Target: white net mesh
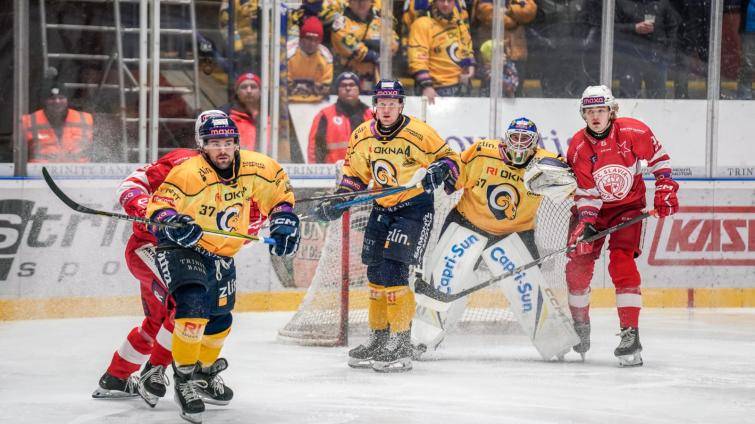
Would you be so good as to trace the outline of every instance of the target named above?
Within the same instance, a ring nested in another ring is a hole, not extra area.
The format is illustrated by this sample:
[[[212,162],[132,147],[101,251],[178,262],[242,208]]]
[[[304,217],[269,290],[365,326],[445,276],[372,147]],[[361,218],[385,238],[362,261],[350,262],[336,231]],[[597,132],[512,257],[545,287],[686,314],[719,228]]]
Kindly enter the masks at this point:
[[[361,251],[364,232],[371,209],[370,205],[350,208],[350,213],[328,225],[320,259],[311,284],[297,312],[279,333],[279,340],[305,345],[332,346],[345,343],[345,334],[353,335],[366,333],[368,294],[367,287],[366,268],[361,262]],[[467,308],[457,327],[462,327],[467,331],[471,328],[479,328],[487,331],[506,332],[519,327],[514,324],[513,316],[507,309],[508,304],[497,284],[472,294]],[[542,255],[566,246],[569,215],[570,201],[558,205],[544,198],[538,211],[536,242]],[[431,252],[438,240],[441,227],[447,215],[459,199],[460,192],[448,196],[437,191],[435,205],[436,212],[432,234],[426,252]],[[547,284],[552,287],[559,297],[566,304],[566,287],[563,275],[566,260],[562,255],[542,265]],[[346,293],[343,279],[348,279],[348,314],[345,309]],[[349,219],[349,225],[344,227],[342,219]]]

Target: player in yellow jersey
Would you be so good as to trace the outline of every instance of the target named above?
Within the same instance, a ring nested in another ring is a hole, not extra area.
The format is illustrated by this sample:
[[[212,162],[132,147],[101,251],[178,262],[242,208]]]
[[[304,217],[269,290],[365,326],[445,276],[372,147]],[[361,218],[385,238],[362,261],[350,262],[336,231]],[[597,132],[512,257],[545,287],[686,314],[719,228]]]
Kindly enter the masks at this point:
[[[379,372],[394,372],[411,370],[410,330],[415,308],[414,295],[408,286],[410,267],[421,262],[433,223],[434,212],[433,191],[441,186],[453,190],[459,171],[459,157],[431,127],[419,120],[403,114],[405,92],[398,80],[381,80],[376,84],[373,95],[374,119],[361,124],[351,135],[348,149],[343,167],[343,176],[337,192],[357,191],[366,189],[372,180],[379,188],[400,186],[409,183],[420,168],[427,168],[427,173],[422,182],[422,186],[378,199],[373,206],[365,232],[361,259],[366,266],[370,292],[368,319],[371,332],[369,342],[349,351],[349,365],[356,368],[372,368]],[[325,203],[315,211],[322,220],[337,219],[344,211]]]
[[[270,248],[270,253],[279,256],[295,254],[299,240],[299,218],[293,213],[294,197],[286,173],[276,161],[259,153],[239,149],[239,131],[230,117],[211,117],[199,127],[200,154],[173,168],[150,199],[146,213],[153,220],[168,223],[182,223],[181,227],[164,227],[157,231],[158,249],[156,264],[175,301],[175,325],[172,341],[175,398],[180,405],[182,418],[200,424],[205,402],[226,405],[234,395],[218,374],[227,368],[227,360],[218,357],[231,326],[236,287],[236,275],[233,257],[244,244],[245,240],[203,233],[203,228],[245,233],[249,225],[250,211],[254,204],[270,221],[270,237],[276,241]]]
[[[539,135],[535,123],[523,117],[511,121],[502,140],[492,139],[482,139],[475,142],[461,154],[462,167],[455,188],[464,191],[458,203],[445,219],[437,249],[429,254],[426,264],[433,264],[437,267],[449,267],[448,275],[457,275],[462,283],[472,279],[463,276],[463,268],[471,272],[477,264],[477,258],[483,249],[494,245],[512,233],[517,233],[533,258],[539,257],[534,235],[536,214],[541,202],[541,195],[531,192],[525,185],[525,174],[527,166],[546,158],[556,158],[556,154],[538,147]],[[436,349],[445,336],[445,330],[461,317],[467,302],[456,301],[448,310],[438,311],[418,300],[423,307],[418,309],[418,323],[413,330],[413,341],[421,353],[426,348]],[[470,251],[468,244],[469,234],[486,237],[487,241],[474,255],[453,248],[452,244],[461,237],[464,241],[459,246]],[[467,287],[455,287],[453,279],[438,278],[436,284],[438,289],[450,293],[459,291]],[[425,269],[425,278],[428,282],[430,273],[443,274],[433,269]],[[446,244],[451,245],[450,254],[443,249]],[[461,227],[460,235],[453,235]],[[549,159],[559,163],[558,159]],[[427,327],[426,322],[433,325]],[[439,319],[437,313],[442,313]]]

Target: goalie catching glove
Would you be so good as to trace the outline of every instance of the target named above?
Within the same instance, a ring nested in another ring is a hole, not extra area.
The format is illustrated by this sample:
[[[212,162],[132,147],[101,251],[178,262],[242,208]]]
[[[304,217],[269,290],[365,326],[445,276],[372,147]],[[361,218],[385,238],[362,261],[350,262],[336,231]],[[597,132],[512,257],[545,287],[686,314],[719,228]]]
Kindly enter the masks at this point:
[[[560,202],[566,199],[573,193],[577,186],[576,180],[570,166],[557,158],[545,157],[540,158],[534,158],[527,167],[524,176],[524,184],[526,189],[533,193],[547,197],[556,202]]]

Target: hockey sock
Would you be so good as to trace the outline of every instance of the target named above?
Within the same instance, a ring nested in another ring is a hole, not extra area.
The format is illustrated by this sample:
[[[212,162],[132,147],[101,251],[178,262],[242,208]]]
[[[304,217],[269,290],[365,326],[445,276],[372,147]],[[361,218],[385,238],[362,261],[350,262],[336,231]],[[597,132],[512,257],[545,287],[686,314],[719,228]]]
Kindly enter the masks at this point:
[[[392,333],[398,333],[407,331],[410,329],[415,310],[415,306],[414,293],[410,290],[408,286],[399,286],[397,287],[389,287],[385,289],[385,296],[387,304],[387,318]]]
[[[589,317],[590,295],[590,288],[582,290],[569,290],[568,299],[569,306],[573,320],[578,323],[585,323],[590,321]]]
[[[631,327],[638,328],[639,315],[642,303],[642,299],[640,289],[639,287],[628,287],[620,288],[616,287],[616,298],[617,310],[621,329],[622,328]]]
[[[388,327],[389,322],[388,317],[386,297],[386,288],[372,283],[368,283],[370,293],[368,313],[369,328],[372,330],[382,330]]]
[[[203,318],[181,318],[175,320],[175,326],[172,338],[172,351],[174,362],[179,366],[193,365],[198,361],[204,329],[208,320]]]
[[[210,335],[206,334],[203,336],[199,353],[199,359],[200,365],[204,368],[211,366],[219,356],[225,340],[232,329],[228,328],[220,333]]]
[[[172,344],[173,322],[167,319],[160,328],[156,336],[149,361],[151,364],[156,365],[168,366],[172,360],[172,356],[171,352],[172,348]]]
[[[114,354],[107,371],[110,374],[118,378],[124,379],[139,369],[144,362],[148,359],[153,343],[147,334],[144,334],[139,327],[135,327],[131,331],[123,343]]]
[[[608,270],[615,287],[617,309],[621,328],[632,327],[637,328],[639,314],[642,304],[642,300],[640,286],[641,278],[635,262],[633,250],[623,249],[612,249],[610,252]]]

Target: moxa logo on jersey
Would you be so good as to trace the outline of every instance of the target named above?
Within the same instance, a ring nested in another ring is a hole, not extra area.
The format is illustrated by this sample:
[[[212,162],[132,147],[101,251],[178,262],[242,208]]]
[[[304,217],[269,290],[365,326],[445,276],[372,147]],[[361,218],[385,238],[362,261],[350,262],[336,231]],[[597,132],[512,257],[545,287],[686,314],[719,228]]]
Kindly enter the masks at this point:
[[[653,236],[647,264],[655,266],[755,266],[755,206],[689,206],[680,208],[679,212],[671,216],[658,220]]]
[[[500,220],[504,219],[511,220],[515,220],[520,200],[520,196],[518,190],[512,185],[504,183],[505,184],[493,185],[487,187],[487,203],[489,209],[495,218]]]
[[[518,273],[514,274],[514,279],[517,285],[517,291],[519,294],[522,308],[522,312],[528,312],[532,310],[533,306],[532,297],[533,285],[527,281],[527,273],[523,271]],[[491,250],[490,257],[496,262],[500,263],[504,272],[509,273],[514,271],[518,265],[509,257],[504,249],[499,246]]]
[[[451,294],[451,282],[454,277],[459,258],[461,258],[469,248],[478,243],[480,240],[476,235],[470,235],[465,239],[458,243],[451,245],[448,254],[444,256],[444,266],[442,271],[438,289],[448,294]]]

